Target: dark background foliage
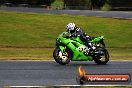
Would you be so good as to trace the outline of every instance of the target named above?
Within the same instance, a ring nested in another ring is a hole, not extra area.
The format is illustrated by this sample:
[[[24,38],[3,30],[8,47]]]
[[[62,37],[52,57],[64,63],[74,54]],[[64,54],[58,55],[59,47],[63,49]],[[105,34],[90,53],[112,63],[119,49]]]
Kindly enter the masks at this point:
[[[132,9],[132,0],[0,0],[0,4],[10,3],[13,5],[11,6],[16,6],[20,4],[28,4],[30,6],[34,6],[32,7],[37,6],[44,5],[51,6],[52,3],[56,1],[63,1],[64,3],[64,8],[67,9],[78,9],[83,10],[88,9],[92,10],[90,9],[101,9],[103,7],[108,8],[106,7],[110,7],[112,9],[116,9],[114,8],[118,9],[122,8],[126,10],[127,9]]]

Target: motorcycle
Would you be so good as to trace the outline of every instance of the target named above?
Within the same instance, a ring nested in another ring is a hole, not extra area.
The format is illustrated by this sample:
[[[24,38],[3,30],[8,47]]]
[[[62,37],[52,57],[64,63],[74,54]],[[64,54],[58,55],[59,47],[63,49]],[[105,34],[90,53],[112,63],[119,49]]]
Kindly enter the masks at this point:
[[[91,47],[89,47],[83,42],[81,40],[79,36],[70,38],[69,36],[63,36],[69,33],[67,32],[63,32],[63,33],[59,35],[59,36],[56,40],[56,47],[53,53],[53,56],[56,62],[62,65],[66,65],[67,64],[71,61],[93,61],[93,60],[98,64],[106,64],[109,60],[109,54],[106,48],[105,48],[104,37],[102,36],[92,38],[90,41],[91,42],[95,45],[92,47],[96,49],[92,50],[91,51]]]

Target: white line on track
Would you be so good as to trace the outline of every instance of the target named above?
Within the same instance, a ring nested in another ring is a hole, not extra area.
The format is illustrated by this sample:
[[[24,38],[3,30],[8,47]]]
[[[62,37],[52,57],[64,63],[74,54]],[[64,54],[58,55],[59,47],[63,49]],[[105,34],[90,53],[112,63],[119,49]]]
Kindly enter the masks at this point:
[[[112,61],[123,61],[121,62],[125,61],[124,62],[128,61],[132,61],[132,60],[109,60]]]
[[[132,85],[49,85],[52,86],[56,86],[60,87],[58,86],[62,87],[75,86],[95,86],[93,87],[100,86],[131,86],[132,88]],[[25,88],[26,87],[31,88],[29,87],[34,88],[45,87],[49,87],[47,86],[8,86],[11,88]]]
[[[48,61],[46,62],[50,61],[53,62],[55,60],[0,60],[3,61],[46,61],[44,62]],[[119,61],[123,62],[130,61],[131,63],[132,60],[109,60],[112,61]],[[75,61],[73,62],[77,62],[79,61]]]
[[[132,85],[53,85],[56,86],[132,86]]]

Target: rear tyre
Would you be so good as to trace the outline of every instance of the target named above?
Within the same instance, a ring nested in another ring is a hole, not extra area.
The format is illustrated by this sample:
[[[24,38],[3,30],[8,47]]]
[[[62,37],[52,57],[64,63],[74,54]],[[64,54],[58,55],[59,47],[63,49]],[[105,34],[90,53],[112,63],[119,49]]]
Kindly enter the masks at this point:
[[[65,50],[66,55],[63,55],[61,51],[58,47],[56,47],[53,53],[53,56],[56,62],[62,65],[65,65],[69,63],[71,59],[71,54],[70,56],[69,50]]]
[[[109,60],[109,54],[107,50],[103,47],[99,48],[101,49],[102,55],[95,57],[94,58],[95,63],[99,64],[100,65],[106,64]]]

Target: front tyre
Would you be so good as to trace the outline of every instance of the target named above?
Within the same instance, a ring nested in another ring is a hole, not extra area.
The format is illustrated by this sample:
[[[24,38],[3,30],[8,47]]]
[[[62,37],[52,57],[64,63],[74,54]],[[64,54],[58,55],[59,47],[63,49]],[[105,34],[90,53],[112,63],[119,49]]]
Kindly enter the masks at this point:
[[[103,47],[100,48],[101,54],[102,55],[97,55],[97,57],[94,57],[94,61],[98,64],[102,64],[100,65],[106,64],[109,60],[109,54],[107,50]]]
[[[69,50],[65,50],[65,54],[64,55],[58,47],[56,47],[53,53],[53,56],[56,62],[62,65],[65,65],[69,63],[71,59],[71,54],[70,56]]]

